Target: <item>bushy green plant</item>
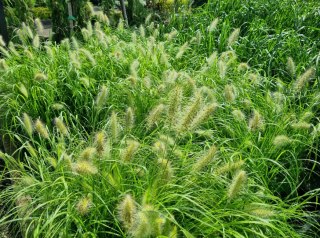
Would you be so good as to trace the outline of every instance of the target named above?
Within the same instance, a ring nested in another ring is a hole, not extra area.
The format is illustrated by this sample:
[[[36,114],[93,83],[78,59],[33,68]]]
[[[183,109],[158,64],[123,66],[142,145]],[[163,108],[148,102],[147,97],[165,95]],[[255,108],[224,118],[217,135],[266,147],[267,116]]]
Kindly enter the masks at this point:
[[[189,40],[199,31],[203,38],[203,44],[199,46],[198,50],[209,54],[213,51],[221,52],[225,50],[226,44],[226,39],[232,27],[237,28],[241,28],[241,38],[238,44],[234,44],[233,48],[242,61],[247,61],[251,66],[260,70],[264,70],[269,76],[279,76],[289,83],[292,79],[285,70],[288,54],[292,57],[296,63],[298,71],[302,73],[304,69],[313,65],[318,64],[320,45],[318,40],[319,36],[319,29],[315,27],[314,23],[319,17],[320,2],[315,0],[304,1],[282,0],[267,1],[261,0],[250,1],[232,0],[225,0],[221,1],[209,0],[208,3],[201,7],[187,12],[174,15],[169,25],[164,28],[164,30],[169,29],[173,26],[181,32],[181,42]],[[219,18],[221,26],[215,31],[208,32],[207,27],[215,18]]]
[[[265,76],[239,60],[232,48],[238,42],[239,28],[235,29],[225,37],[226,51],[199,54],[196,48],[203,43],[203,34],[194,35],[189,41],[180,43],[174,38],[182,33],[174,29],[164,36],[159,36],[159,29],[152,24],[134,31],[125,30],[122,21],[115,30],[98,22],[82,29],[83,42],[73,38],[64,40],[57,46],[49,42],[42,44],[22,30],[22,45],[10,44],[10,48],[1,48],[7,57],[0,61],[0,106],[1,131],[16,147],[12,152],[8,149],[0,157],[4,158],[12,184],[1,193],[0,200],[8,210],[0,220],[1,225],[11,224],[26,237],[75,237],[79,236],[166,237],[314,237],[319,231],[317,214],[306,210],[312,203],[311,198],[318,195],[318,190],[310,191],[301,197],[297,192],[302,180],[312,172],[305,170],[304,161],[314,162],[307,152],[318,153],[318,148],[314,147],[320,136],[319,120],[314,116],[319,100],[318,82],[313,66],[301,74],[296,72],[293,60],[288,60],[288,73],[295,75],[291,83]],[[108,21],[104,15],[98,15],[101,20]],[[207,26],[213,31],[215,26]]]
[[[32,10],[34,17],[35,18],[44,19],[42,20],[49,19],[51,18],[51,10],[50,12],[49,8],[45,7],[34,7]]]

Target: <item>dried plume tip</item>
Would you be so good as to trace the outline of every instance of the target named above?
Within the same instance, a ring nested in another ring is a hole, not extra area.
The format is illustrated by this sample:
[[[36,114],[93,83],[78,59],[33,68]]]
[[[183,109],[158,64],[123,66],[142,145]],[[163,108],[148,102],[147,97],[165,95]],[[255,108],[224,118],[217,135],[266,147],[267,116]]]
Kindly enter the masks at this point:
[[[127,194],[118,206],[118,216],[120,221],[121,221],[125,228],[127,230],[131,229],[132,226],[134,222],[137,211],[136,205],[134,200],[130,194]]]
[[[37,119],[34,125],[35,129],[40,135],[42,137],[46,139],[50,138],[49,137],[49,134],[47,129],[46,127],[40,119]]]
[[[234,177],[228,189],[228,191],[227,195],[229,199],[232,199],[236,197],[234,196],[237,196],[246,182],[247,178],[247,176],[246,172],[242,170],[243,171],[239,171]]]

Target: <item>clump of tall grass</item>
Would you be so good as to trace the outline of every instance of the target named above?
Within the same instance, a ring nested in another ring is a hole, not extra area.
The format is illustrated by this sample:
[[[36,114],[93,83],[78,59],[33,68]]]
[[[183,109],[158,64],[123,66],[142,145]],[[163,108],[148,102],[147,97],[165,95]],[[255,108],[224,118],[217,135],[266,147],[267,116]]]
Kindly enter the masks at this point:
[[[22,45],[17,47],[21,52],[27,47],[30,54],[17,57],[8,57],[0,63],[7,66],[0,70],[1,114],[2,129],[18,148],[12,153],[8,150],[1,152],[9,175],[14,175],[12,184],[3,191],[0,196],[2,202],[8,209],[7,215],[0,219],[1,224],[11,224],[25,236],[86,236],[93,233],[97,236],[166,237],[232,237],[244,234],[249,237],[312,237],[311,229],[301,234],[301,224],[316,228],[316,214],[304,210],[318,191],[311,191],[303,197],[297,194],[303,176],[307,176],[303,161],[312,161],[308,154],[301,161],[300,157],[305,151],[319,153],[313,144],[317,142],[318,131],[315,105],[316,91],[312,88],[305,89],[310,81],[310,73],[303,75],[285,89],[275,86],[270,79],[259,74],[243,63],[239,62],[232,48],[238,37],[239,28],[230,35],[228,51],[213,53],[208,59],[206,54],[195,54],[192,47],[195,41],[189,41],[178,44],[173,39],[180,32],[174,31],[164,37],[156,37],[158,29],[141,27],[134,33],[125,29],[121,22],[117,29],[87,25],[82,31],[84,42],[68,39],[58,46],[40,43],[35,45],[30,39],[34,39],[26,27],[21,33]],[[215,32],[218,26],[214,20],[206,31]],[[251,74],[259,78],[259,84],[252,83]],[[274,109],[282,103],[281,110]],[[23,59],[23,67],[18,66]]]

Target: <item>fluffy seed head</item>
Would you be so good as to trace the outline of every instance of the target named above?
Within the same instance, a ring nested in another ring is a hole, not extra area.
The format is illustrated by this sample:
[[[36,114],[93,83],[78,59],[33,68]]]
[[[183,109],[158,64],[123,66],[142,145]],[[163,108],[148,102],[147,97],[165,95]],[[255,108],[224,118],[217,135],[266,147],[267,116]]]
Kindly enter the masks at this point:
[[[126,111],[126,118],[125,116],[126,123],[126,127],[127,131],[130,131],[134,126],[135,118],[133,110],[131,107],[128,107]]]
[[[26,131],[29,136],[31,137],[33,132],[33,124],[32,120],[28,114],[27,113],[23,113],[23,124]]]
[[[118,206],[118,215],[119,219],[122,223],[124,226],[126,230],[128,230],[132,227],[137,211],[136,207],[135,202],[131,195],[127,194]]]
[[[167,149],[166,145],[163,141],[160,140],[156,141],[153,145],[153,149],[157,154],[157,155],[161,157],[161,156],[165,156],[167,151]]]
[[[208,151],[199,159],[193,164],[192,168],[192,172],[195,173],[199,172],[200,171],[210,163],[214,157],[217,151],[217,147],[214,145],[212,145]]]
[[[180,59],[188,48],[188,42],[185,43],[180,47],[178,52],[175,57],[176,59]]]
[[[243,160],[241,160],[234,162],[230,162],[221,167],[217,169],[215,173],[218,175],[233,171],[239,170],[245,163]]]
[[[217,58],[217,56],[218,56],[216,51],[212,53],[209,57],[209,58],[206,59],[208,66],[210,67],[216,62]]]
[[[145,212],[141,211],[140,213],[139,211],[135,217],[135,221],[133,226],[130,232],[132,236],[132,237],[137,238],[148,237],[151,235],[152,231],[152,226],[150,221],[149,218]]]
[[[288,57],[287,62],[286,68],[288,72],[290,75],[290,76],[294,77],[296,72],[296,67],[294,62],[292,58],[290,57]]]
[[[64,107],[64,105],[59,103],[54,103],[54,105],[53,103],[51,107],[55,110],[62,110]]]
[[[219,18],[215,18],[208,27],[207,29],[209,33],[213,32],[217,27],[218,21],[219,23]]]
[[[310,68],[303,73],[296,81],[294,85],[294,89],[296,92],[300,92],[304,87],[309,80],[310,82],[310,79],[314,77],[316,70],[315,72],[315,68],[312,67]]]
[[[173,30],[168,34],[166,36],[167,40],[170,41],[178,35],[178,31],[175,29]]]
[[[81,175],[93,175],[98,173],[98,169],[92,163],[92,162],[85,160],[80,160],[72,165],[73,171]]]
[[[38,72],[40,73],[35,74],[34,79],[37,81],[42,81],[47,79],[47,76],[45,74]]]
[[[97,65],[96,64],[96,61],[92,53],[89,51],[83,48],[79,50],[81,51],[79,52],[83,52],[82,53],[88,60],[91,64],[93,66]]]
[[[9,58],[11,56],[8,50],[7,51],[4,47],[0,46],[0,51],[5,57]]]
[[[101,88],[99,93],[96,99],[96,104],[98,108],[101,108],[106,104],[106,100],[108,96],[108,90],[106,86],[104,84]]]
[[[159,160],[158,158],[159,170],[159,175],[161,179],[161,180],[166,181],[170,181],[173,176],[173,169],[170,162],[170,161],[166,160],[168,159],[161,158]]]
[[[95,142],[96,148],[98,155],[100,155],[101,156],[105,150],[105,133],[102,131],[98,132],[97,132],[95,136]]]
[[[140,36],[143,38],[145,38],[145,29],[143,25],[140,25],[139,29],[140,33]]]
[[[0,46],[5,47],[6,45],[6,44],[1,34],[0,37]]]
[[[291,127],[298,130],[307,130],[311,128],[312,124],[309,123],[304,121],[299,121],[301,122],[293,123],[292,122]]]
[[[239,64],[237,69],[239,70],[237,71],[244,72],[245,72],[249,70],[250,68],[250,66],[246,63],[241,63]]]
[[[81,198],[76,205],[76,209],[81,216],[87,215],[89,213],[90,209],[92,206],[92,200],[91,196],[86,196],[82,198]]]
[[[128,142],[127,140],[127,148],[122,152],[122,156],[121,157],[124,162],[129,162],[131,161],[133,156],[137,151],[140,145],[139,142],[133,140],[129,140]]]
[[[60,133],[65,136],[68,136],[69,133],[67,128],[63,122],[60,118],[55,118],[54,121],[57,128]]]
[[[40,38],[38,34],[36,34],[33,39],[32,43],[34,47],[38,49],[40,46]]]
[[[170,122],[172,124],[177,117],[178,110],[179,111],[183,96],[183,91],[181,87],[180,86],[176,86],[171,92],[169,96],[168,116],[168,118]]]
[[[21,94],[26,98],[28,98],[28,91],[24,84],[21,83],[18,88]]]
[[[5,60],[4,59],[0,59],[0,70],[5,71],[9,68],[8,65],[7,65]]]
[[[224,90],[224,94],[227,101],[230,102],[234,101],[236,97],[235,90],[235,89],[233,85],[226,85]]]
[[[240,31],[240,28],[236,28],[230,35],[228,39],[228,47],[230,47],[238,40]]]
[[[35,126],[35,130],[40,134],[40,136],[46,139],[48,139],[49,138],[49,134],[47,129],[45,125],[42,123],[40,119],[37,119],[34,125]]]
[[[192,122],[195,118],[200,109],[202,101],[202,98],[200,94],[197,94],[190,102],[186,109],[184,111],[182,115],[182,116],[177,123],[178,124],[176,129],[181,132],[184,131],[188,130],[188,129]]]
[[[119,130],[120,124],[119,126],[117,114],[113,111],[110,119],[110,126],[111,134],[113,142],[117,141],[120,133]]]
[[[278,135],[278,137],[277,135],[273,141],[273,145],[277,147],[282,147],[286,146],[292,142],[292,141],[288,136],[284,135]]]
[[[263,130],[264,126],[263,121],[263,119],[261,115],[258,111],[254,110],[253,116],[250,118],[249,123],[249,130],[254,131],[259,130]]]
[[[246,120],[244,113],[240,110],[236,109],[232,111],[232,114],[234,118],[238,121],[245,121],[245,118]]]
[[[195,129],[199,126],[206,120],[208,120],[209,117],[210,119],[211,114],[215,111],[218,105],[219,104],[213,103],[209,104],[211,105],[204,106],[200,112],[194,119],[191,123],[188,129],[190,130],[194,130]]]
[[[227,65],[224,61],[220,60],[219,59],[218,64],[219,74],[221,78],[224,78],[226,74],[227,70]]]
[[[234,177],[228,189],[228,194],[227,194],[229,199],[233,199],[236,195],[238,195],[242,188],[246,182],[247,178],[247,176],[246,172],[242,170],[243,171],[239,171]]]
[[[165,109],[165,106],[163,104],[159,104],[153,109],[151,111],[146,119],[146,125],[148,129],[151,129],[159,120],[162,114]]]
[[[91,160],[94,156],[97,151],[96,148],[92,147],[88,147],[86,148],[82,151],[80,155],[80,159],[85,160]]]

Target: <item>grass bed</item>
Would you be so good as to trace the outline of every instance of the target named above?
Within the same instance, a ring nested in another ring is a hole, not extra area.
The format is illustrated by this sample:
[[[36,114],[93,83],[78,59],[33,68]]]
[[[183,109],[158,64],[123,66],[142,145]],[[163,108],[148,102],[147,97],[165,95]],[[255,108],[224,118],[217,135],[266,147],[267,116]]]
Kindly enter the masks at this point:
[[[238,43],[238,29],[225,36],[225,47],[210,54],[198,50],[205,42],[203,34],[194,34],[192,38],[184,42],[182,33],[174,30],[165,35],[159,35],[159,29],[150,24],[135,31],[125,30],[121,22],[116,30],[97,22],[93,27],[90,23],[82,31],[82,40],[66,39],[59,46],[49,42],[43,43],[26,26],[18,33],[22,44],[1,48],[7,57],[0,61],[1,133],[9,144],[1,154],[6,164],[6,176],[11,178],[11,185],[0,192],[1,205],[7,208],[0,220],[2,226],[11,225],[13,233],[28,237],[272,237],[314,237],[319,231],[317,213],[307,209],[318,204],[312,200],[318,196],[318,190],[311,190],[301,195],[298,191],[303,181],[316,171],[306,168],[306,163],[316,164],[320,127],[317,113],[320,94],[314,65],[300,73],[289,58],[286,73],[292,76],[292,82],[268,76],[240,61],[233,47]]]

